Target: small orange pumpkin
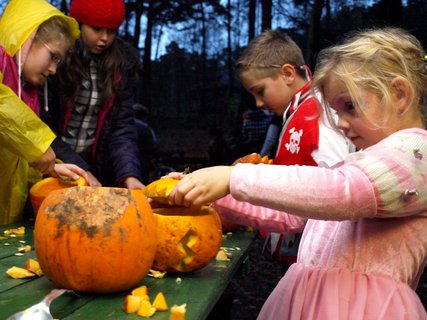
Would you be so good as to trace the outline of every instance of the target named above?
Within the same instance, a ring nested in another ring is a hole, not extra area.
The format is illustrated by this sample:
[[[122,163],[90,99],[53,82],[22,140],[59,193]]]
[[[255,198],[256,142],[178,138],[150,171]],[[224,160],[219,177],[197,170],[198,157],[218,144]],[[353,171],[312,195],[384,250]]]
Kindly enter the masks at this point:
[[[261,158],[261,155],[257,153],[252,153],[239,158],[232,163],[232,165],[235,165],[239,163],[243,163],[260,164],[272,164],[273,162],[274,161],[267,156],[262,156]]]
[[[272,164],[273,162],[274,161],[267,156],[261,156],[260,154],[256,153],[252,153],[239,158],[232,163],[232,165],[235,165],[239,163],[264,164]],[[222,218],[221,217],[222,223],[223,232],[234,232],[240,230],[243,226],[227,220],[226,220]]]
[[[37,214],[35,226],[35,251],[43,273],[58,287],[79,291],[101,293],[109,293],[123,291],[136,286],[143,279],[150,269],[155,255],[157,234],[156,221],[149,203],[140,190],[130,190],[122,188],[88,187],[76,187],[69,188],[52,191],[43,202]]]
[[[46,197],[51,191],[66,188],[77,186],[86,186],[88,185],[85,179],[81,177],[74,181],[61,180],[57,178],[53,177],[48,177],[41,180],[34,184],[29,190],[30,200],[35,215],[37,215],[38,210],[41,204]]]
[[[158,232],[158,245],[152,268],[159,271],[178,272],[189,272],[203,268],[214,259],[221,245],[222,239],[222,230],[221,221],[216,211],[212,208],[207,206],[203,206],[199,208],[188,208],[180,206],[167,206],[167,198],[172,190],[179,180],[168,178],[164,178],[155,181],[148,185],[143,191],[146,196],[156,200],[156,202],[163,204],[163,207],[152,209],[157,220]]]
[[[178,272],[189,272],[200,269],[204,267],[214,260],[221,245],[222,239],[222,232],[221,221],[217,213],[213,208],[206,206],[198,208],[173,207],[165,208],[158,208],[152,209],[157,220],[158,230],[158,246],[152,268],[159,271]]]

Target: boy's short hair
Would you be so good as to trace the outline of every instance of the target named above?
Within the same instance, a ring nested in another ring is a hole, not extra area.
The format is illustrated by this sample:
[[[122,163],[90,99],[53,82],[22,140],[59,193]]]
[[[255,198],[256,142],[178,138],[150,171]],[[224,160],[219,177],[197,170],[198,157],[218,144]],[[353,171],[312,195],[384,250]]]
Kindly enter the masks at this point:
[[[251,40],[238,60],[235,66],[237,78],[241,80],[244,73],[250,70],[256,70],[259,76],[274,77],[277,73],[277,68],[279,68],[285,64],[289,64],[300,67],[305,64],[304,58],[300,47],[285,33],[278,29],[273,30],[266,30],[258,36]],[[305,75],[303,71],[301,75]]]

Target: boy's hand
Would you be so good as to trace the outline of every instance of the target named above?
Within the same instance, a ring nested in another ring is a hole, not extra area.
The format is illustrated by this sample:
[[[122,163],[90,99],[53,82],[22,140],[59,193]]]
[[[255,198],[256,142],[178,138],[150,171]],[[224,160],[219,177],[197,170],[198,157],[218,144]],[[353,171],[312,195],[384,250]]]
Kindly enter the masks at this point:
[[[131,189],[142,189],[145,187],[143,183],[139,181],[136,177],[126,177],[123,183],[126,188]]]
[[[187,207],[196,206],[207,205],[214,201],[223,197],[229,193],[229,185],[231,172],[233,168],[229,166],[217,166],[215,167],[203,168],[192,173],[184,175],[180,181],[172,191],[168,200],[170,205],[183,205]]]
[[[89,186],[97,187],[101,187],[102,185],[97,179],[90,171],[86,171],[86,176],[84,176],[85,180],[88,182]]]
[[[56,156],[52,148],[50,146],[47,150],[40,158],[33,162],[28,164],[31,166],[31,167],[39,171],[43,174],[50,174],[54,173],[54,168]]]

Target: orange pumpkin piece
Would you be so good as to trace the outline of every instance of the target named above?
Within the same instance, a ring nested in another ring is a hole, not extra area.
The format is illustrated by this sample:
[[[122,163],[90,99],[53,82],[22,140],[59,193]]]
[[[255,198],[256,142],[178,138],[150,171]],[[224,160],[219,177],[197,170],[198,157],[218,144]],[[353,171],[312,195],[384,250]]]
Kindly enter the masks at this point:
[[[168,309],[168,307],[165,296],[164,295],[162,292],[159,292],[156,296],[154,300],[152,305],[156,308],[157,311],[167,311]]]
[[[261,157],[261,155],[257,153],[251,153],[236,160],[231,164],[234,165],[235,165],[239,163],[243,163],[260,164],[272,164],[273,162],[273,160],[269,159],[268,156],[265,156]]]
[[[152,306],[150,302],[145,300],[142,300],[140,305],[137,311],[138,316],[146,317],[147,318],[152,316],[156,312],[156,308]]]
[[[30,199],[31,204],[33,208],[34,214],[37,214],[40,206],[43,201],[49,193],[55,190],[77,186],[86,186],[88,185],[86,181],[83,177],[79,177],[76,181],[54,178],[55,177],[49,177],[39,181],[32,186],[29,191]]]
[[[158,244],[152,269],[171,272],[189,272],[203,268],[213,260],[214,260],[222,242],[222,230],[220,218],[217,213],[212,207],[204,206],[197,208],[173,207],[152,209],[157,220],[158,230]]]
[[[175,305],[171,307],[170,316],[170,320],[185,320],[186,310],[186,304],[181,304],[183,305]]]
[[[9,235],[24,235],[25,233],[25,227],[23,226],[21,226],[17,228],[8,229],[4,231],[4,234]]]
[[[133,295],[140,296],[140,297],[143,296],[147,296],[148,294],[148,290],[147,286],[143,285],[143,286],[138,287],[132,290],[131,294]]]
[[[20,252],[30,252],[31,250],[31,246],[29,245],[23,245],[17,248],[19,249],[16,249]]]
[[[43,274],[43,273],[38,262],[38,261],[35,260],[30,258],[26,262],[25,269],[37,275],[38,276],[42,276]]]
[[[140,190],[130,190],[123,188],[91,187],[76,187],[69,188],[52,191],[43,202],[37,214],[34,234],[36,255],[45,276],[53,282],[57,287],[85,292],[106,293],[120,292],[134,287],[145,277],[152,264],[156,249],[157,230],[155,217],[147,200]]]
[[[167,199],[170,194],[172,190],[179,181],[179,180],[171,178],[161,178],[149,184],[142,190],[144,194],[145,195],[159,203],[166,204],[167,204]]]
[[[5,272],[9,275],[9,276],[15,279],[19,279],[35,277],[36,275],[35,273],[31,272],[26,269],[14,266],[10,268]]]
[[[140,306],[141,302],[141,297],[134,295],[127,295],[122,306],[122,310],[127,313],[136,313],[138,310]]]

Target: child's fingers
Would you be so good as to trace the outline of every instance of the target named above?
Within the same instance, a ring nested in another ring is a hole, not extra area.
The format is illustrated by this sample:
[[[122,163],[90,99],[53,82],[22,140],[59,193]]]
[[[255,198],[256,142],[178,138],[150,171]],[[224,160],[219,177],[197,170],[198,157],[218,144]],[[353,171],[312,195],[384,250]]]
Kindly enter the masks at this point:
[[[162,178],[171,178],[179,180],[183,178],[185,175],[183,173],[179,172],[171,172],[166,175],[161,177]]]
[[[185,179],[180,180],[176,186],[172,190],[168,200],[171,205],[185,205],[189,203],[185,201],[185,196],[193,187],[194,189],[194,183],[187,177],[183,178]]]

